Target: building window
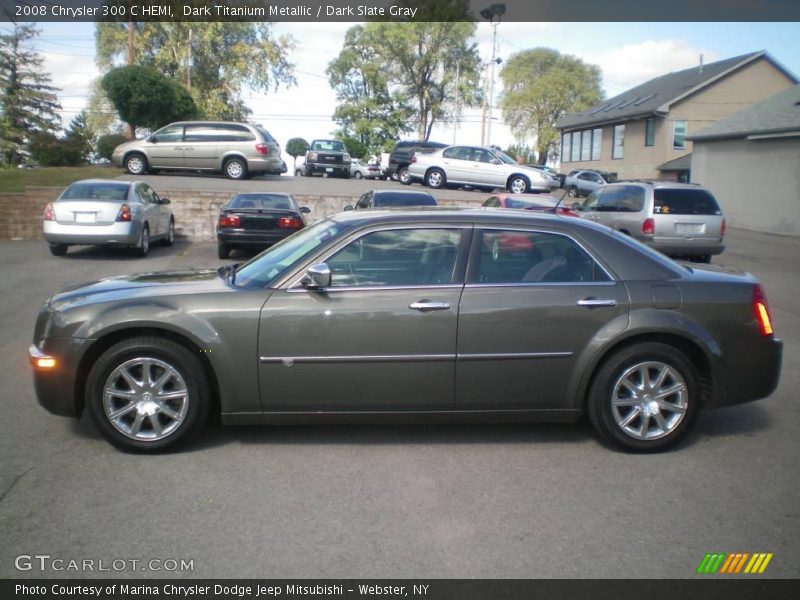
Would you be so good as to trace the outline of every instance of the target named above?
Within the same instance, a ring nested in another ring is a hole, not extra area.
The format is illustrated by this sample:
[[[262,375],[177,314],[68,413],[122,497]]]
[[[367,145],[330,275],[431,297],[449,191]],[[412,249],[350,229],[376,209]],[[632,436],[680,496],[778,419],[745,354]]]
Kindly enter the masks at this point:
[[[685,139],[687,132],[687,120],[676,120],[673,124],[673,149],[680,150],[685,150],[686,146]]]
[[[600,160],[601,156],[602,140],[602,128],[597,128],[592,131],[592,139],[591,160]]]
[[[587,161],[591,160],[592,136],[592,132],[588,130],[582,132],[581,157],[581,161]]]
[[[620,159],[624,158],[624,143],[625,125],[616,125],[613,130],[613,142],[612,159]]]
[[[645,147],[650,147],[655,145],[655,119],[651,118],[646,120],[645,143]]]
[[[580,155],[581,133],[579,132],[572,132],[571,151],[571,161],[576,162],[580,160]]]
[[[562,149],[561,162],[570,162],[571,152],[571,133],[566,133],[562,135]]]

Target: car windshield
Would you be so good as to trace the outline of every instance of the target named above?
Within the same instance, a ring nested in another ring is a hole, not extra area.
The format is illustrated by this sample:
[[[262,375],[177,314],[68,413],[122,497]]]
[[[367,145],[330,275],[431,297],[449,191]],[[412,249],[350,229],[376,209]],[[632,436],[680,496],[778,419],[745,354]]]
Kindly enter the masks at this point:
[[[374,207],[399,207],[422,206],[435,206],[436,202],[434,198],[426,193],[385,193],[374,195]]]
[[[77,199],[86,200],[115,201],[123,201],[127,199],[129,184],[125,183],[101,182],[78,182],[69,186],[62,194],[58,200],[73,200]]]
[[[506,207],[509,208],[519,209],[536,208],[554,208],[559,201],[557,199],[550,196],[542,196],[541,198],[533,199],[529,199],[508,197],[506,201]]]
[[[493,152],[503,163],[508,164],[517,164],[517,161],[516,161],[500,150],[493,150]]]
[[[312,150],[323,151],[329,151],[344,152],[345,148],[342,142],[337,141],[325,140],[313,142]]]
[[[242,209],[266,209],[293,210],[292,201],[290,197],[284,194],[242,194],[234,197],[229,204],[229,208]]]
[[[654,212],[658,214],[697,215],[721,215],[721,210],[712,194],[706,190],[702,189],[672,188],[657,188],[654,193]]]
[[[267,286],[281,274],[304,256],[318,248],[345,228],[346,226],[331,220],[325,220],[292,235],[261,253],[239,267],[236,272],[236,286],[252,288],[262,288]]]

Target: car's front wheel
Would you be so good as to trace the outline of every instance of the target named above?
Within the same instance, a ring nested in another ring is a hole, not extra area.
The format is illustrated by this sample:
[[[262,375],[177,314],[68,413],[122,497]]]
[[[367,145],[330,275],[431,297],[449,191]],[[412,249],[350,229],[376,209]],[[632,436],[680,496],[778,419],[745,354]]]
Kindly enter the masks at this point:
[[[446,177],[443,171],[439,169],[431,169],[426,175],[426,182],[428,186],[434,189],[440,189],[444,187],[446,183]]]
[[[661,451],[675,444],[689,431],[700,407],[700,388],[697,373],[692,363],[684,353],[671,346],[659,343],[642,343],[625,348],[614,354],[601,366],[595,377],[589,396],[587,409],[592,424],[606,441],[626,451],[639,452]]]
[[[126,169],[129,174],[136,175],[143,175],[147,173],[147,160],[144,155],[137,153],[132,153],[126,157],[124,163]]]
[[[230,179],[237,180],[245,179],[247,176],[247,164],[242,158],[231,158],[226,161],[223,169],[225,176]]]
[[[87,407],[95,423],[106,438],[120,449],[141,452],[158,451],[184,441],[199,430],[207,419],[211,402],[208,383],[197,355],[182,345],[170,340],[156,337],[137,337],[119,342],[104,352],[92,367],[87,380]]]
[[[508,189],[511,193],[518,194],[527,193],[530,188],[530,184],[527,178],[523,176],[519,175],[514,175],[509,179],[508,184]]]
[[[363,178],[363,174],[359,171],[356,171],[353,176],[354,176],[355,179],[361,179]]]

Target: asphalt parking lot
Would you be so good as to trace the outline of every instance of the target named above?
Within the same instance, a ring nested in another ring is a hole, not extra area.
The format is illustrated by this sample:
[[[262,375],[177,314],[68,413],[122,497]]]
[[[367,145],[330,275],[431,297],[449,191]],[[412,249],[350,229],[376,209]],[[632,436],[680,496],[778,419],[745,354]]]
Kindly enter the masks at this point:
[[[50,256],[44,242],[0,242],[0,366],[3,408],[0,432],[0,577],[102,576],[280,577],[539,578],[544,577],[691,578],[706,552],[774,552],[765,577],[800,577],[800,383],[800,240],[729,229],[727,253],[714,261],[740,267],[761,277],[771,305],[776,331],[786,342],[781,386],[771,399],[703,414],[691,436],[674,451],[653,456],[625,455],[602,446],[585,422],[573,425],[405,426],[354,426],[263,428],[209,428],[200,441],[180,453],[149,456],[122,454],[103,440],[88,420],[74,421],[49,415],[35,403],[26,353],[39,303],[65,285],[114,274],[220,265],[214,244],[177,243],[172,249],[154,246],[150,258],[138,259],[125,252],[86,248],[71,251],[63,260]],[[15,556],[42,554],[69,560],[193,559],[192,572],[90,572],[15,570]]]

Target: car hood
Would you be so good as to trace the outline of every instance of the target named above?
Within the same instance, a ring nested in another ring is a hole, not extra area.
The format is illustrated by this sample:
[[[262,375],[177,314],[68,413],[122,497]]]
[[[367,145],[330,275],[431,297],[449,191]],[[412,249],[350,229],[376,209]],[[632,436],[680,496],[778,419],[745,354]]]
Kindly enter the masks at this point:
[[[188,293],[199,293],[207,291],[218,291],[228,288],[227,284],[214,269],[143,273],[111,277],[72,286],[63,289],[50,298],[49,305],[56,310],[79,304],[127,298],[148,297]]]

